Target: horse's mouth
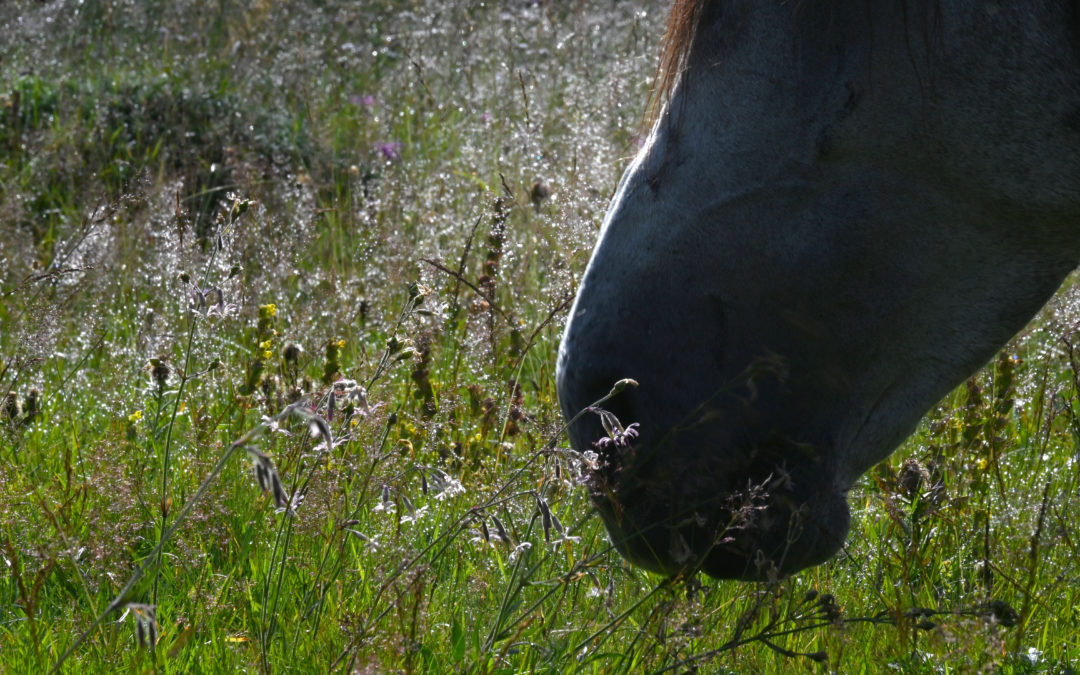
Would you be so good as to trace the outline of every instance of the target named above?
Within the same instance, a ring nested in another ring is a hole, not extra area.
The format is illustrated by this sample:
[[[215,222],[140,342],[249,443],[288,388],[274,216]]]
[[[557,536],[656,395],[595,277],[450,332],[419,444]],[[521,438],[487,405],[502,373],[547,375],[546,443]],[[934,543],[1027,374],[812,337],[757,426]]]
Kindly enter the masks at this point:
[[[631,562],[668,577],[700,571],[720,579],[764,580],[788,574],[827,560],[841,547],[849,525],[849,510],[842,491],[828,489],[809,492],[786,472],[774,471],[760,478],[730,482],[732,473],[717,481],[716,466],[686,466],[675,470],[627,443],[603,443],[596,464],[588,470],[587,484],[591,498],[604,521],[616,550]],[[739,486],[720,489],[718,485]]]

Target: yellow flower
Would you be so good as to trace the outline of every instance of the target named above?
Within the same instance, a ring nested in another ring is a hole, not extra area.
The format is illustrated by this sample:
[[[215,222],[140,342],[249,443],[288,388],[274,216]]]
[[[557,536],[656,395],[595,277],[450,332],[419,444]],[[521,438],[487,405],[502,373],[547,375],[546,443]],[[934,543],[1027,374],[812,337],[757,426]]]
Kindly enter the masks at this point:
[[[986,470],[989,464],[987,459],[986,458],[982,458],[978,461],[978,465],[977,465],[979,470]]]
[[[265,305],[267,312],[271,317],[276,316],[276,305],[272,303]]]
[[[344,348],[345,344],[346,344],[346,340],[342,339],[340,339],[337,344],[339,348],[340,349]]]
[[[272,356],[272,352],[269,350],[265,350],[263,353],[263,359],[265,360],[269,360]]]
[[[128,421],[133,424],[137,423],[138,421],[142,419],[143,415],[142,410],[136,410],[128,416]]]
[[[479,443],[483,442],[483,434],[479,431],[475,434],[474,438],[474,442]]]

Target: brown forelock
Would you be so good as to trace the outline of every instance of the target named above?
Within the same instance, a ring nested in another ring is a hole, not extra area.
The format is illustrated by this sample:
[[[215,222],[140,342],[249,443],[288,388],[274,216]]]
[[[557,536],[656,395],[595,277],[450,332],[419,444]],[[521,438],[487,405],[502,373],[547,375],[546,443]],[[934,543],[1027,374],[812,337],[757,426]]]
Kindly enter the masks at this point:
[[[653,87],[646,112],[644,126],[646,130],[654,122],[665,102],[669,97],[681,73],[685,69],[704,4],[707,0],[675,0],[669,16],[668,23],[664,34]]]

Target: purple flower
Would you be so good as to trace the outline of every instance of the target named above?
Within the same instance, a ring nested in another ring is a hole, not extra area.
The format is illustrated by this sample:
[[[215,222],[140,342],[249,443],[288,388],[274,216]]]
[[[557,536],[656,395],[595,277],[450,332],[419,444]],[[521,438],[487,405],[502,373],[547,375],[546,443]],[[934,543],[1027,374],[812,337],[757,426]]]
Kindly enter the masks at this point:
[[[398,141],[390,141],[392,142],[381,143],[376,145],[377,151],[381,153],[384,158],[388,161],[393,162],[399,161],[401,157],[402,142]]]
[[[628,448],[633,451],[630,441],[640,436],[637,430],[639,423],[632,423],[623,429],[614,429],[609,436],[602,437],[593,443],[593,446],[599,450],[605,450],[610,447],[619,448]]]
[[[362,95],[354,95],[349,98],[349,102],[359,107],[369,108],[375,105],[376,101],[375,96],[368,94]]]
[[[493,117],[489,112],[485,112],[480,115],[480,123],[486,124],[492,121]]]

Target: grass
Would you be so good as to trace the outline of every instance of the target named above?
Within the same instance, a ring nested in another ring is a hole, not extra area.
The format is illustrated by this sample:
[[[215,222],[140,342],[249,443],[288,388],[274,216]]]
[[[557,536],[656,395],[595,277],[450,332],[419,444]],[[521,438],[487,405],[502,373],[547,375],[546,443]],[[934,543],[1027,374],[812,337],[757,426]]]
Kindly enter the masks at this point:
[[[0,68],[0,389],[9,392],[0,413],[0,668],[4,672],[236,672],[933,672],[1069,673],[1080,663],[1079,357],[1072,285],[1000,357],[931,412],[915,436],[853,489],[854,526],[843,555],[774,585],[663,579],[626,566],[612,550],[580,484],[581,459],[565,447],[552,371],[561,325],[609,197],[635,142],[663,13],[609,3],[275,3],[127,3],[115,0],[62,10],[52,5],[0,6],[8,48]]]

